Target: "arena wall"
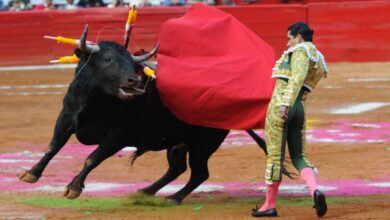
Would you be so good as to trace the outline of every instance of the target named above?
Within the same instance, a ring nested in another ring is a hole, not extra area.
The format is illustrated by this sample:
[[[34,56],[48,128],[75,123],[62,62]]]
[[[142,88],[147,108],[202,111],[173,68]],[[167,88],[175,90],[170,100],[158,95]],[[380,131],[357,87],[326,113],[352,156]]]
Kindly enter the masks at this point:
[[[353,61],[357,62],[374,61],[390,61],[390,18],[389,14],[390,10],[390,1],[369,1],[367,2],[346,2],[334,4],[327,3],[309,4],[307,17],[309,23],[315,31],[315,40],[318,47],[322,49],[326,55],[327,59],[331,61]]]
[[[390,37],[390,16],[386,13],[390,11],[390,1],[362,1],[362,2],[326,3],[311,3],[307,4],[242,6],[231,7],[227,6],[219,6],[219,8],[233,15],[275,48],[278,55],[285,49],[286,39],[286,30],[289,24],[298,20],[308,22],[315,31],[315,41],[318,47],[324,54],[328,61],[336,62],[343,61],[363,62],[372,61],[390,61],[390,46],[387,41]],[[61,45],[51,41],[43,39],[44,35],[73,37],[71,38],[79,38],[85,24],[89,24],[90,31],[88,39],[93,41],[108,40],[123,42],[123,31],[128,9],[124,8],[109,9],[105,8],[90,8],[92,9],[46,11],[0,12],[0,66],[30,65],[47,64],[49,60],[56,59],[61,56],[72,54],[74,47],[66,45]],[[150,49],[154,46],[156,35],[162,23],[168,19],[180,17],[187,11],[189,7],[159,7],[157,8],[140,8],[135,26],[132,35],[131,51],[135,51],[141,48]]]

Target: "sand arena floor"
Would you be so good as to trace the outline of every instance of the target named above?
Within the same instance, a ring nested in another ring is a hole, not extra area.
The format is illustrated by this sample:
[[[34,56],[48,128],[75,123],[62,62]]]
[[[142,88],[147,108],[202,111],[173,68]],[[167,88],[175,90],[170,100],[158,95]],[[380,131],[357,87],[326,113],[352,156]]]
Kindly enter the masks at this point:
[[[135,190],[156,180],[166,171],[167,165],[164,152],[150,152],[139,158],[131,169],[129,159],[132,149],[127,149],[108,159],[91,173],[86,182],[86,187],[80,198],[71,201],[61,197],[65,186],[80,170],[86,157],[95,147],[80,146],[74,136],[47,168],[38,183],[30,184],[19,182],[16,176],[19,172],[32,166],[40,157],[50,140],[56,118],[61,108],[63,96],[74,74],[72,69],[53,69],[49,70],[0,70],[0,219],[203,219],[251,219],[249,210],[264,199],[263,173],[265,168],[265,156],[245,133],[238,131],[232,131],[222,146],[209,160],[210,178],[178,207],[169,207],[144,204],[134,204]],[[307,108],[308,126],[308,154],[319,170],[319,183],[328,196],[330,208],[325,218],[334,219],[386,219],[390,214],[390,63],[335,63],[330,65],[331,73],[308,98]],[[281,189],[281,197],[278,211],[282,219],[312,219],[316,218],[302,181],[285,179]],[[172,193],[189,179],[189,170],[176,181],[158,193],[159,197]]]

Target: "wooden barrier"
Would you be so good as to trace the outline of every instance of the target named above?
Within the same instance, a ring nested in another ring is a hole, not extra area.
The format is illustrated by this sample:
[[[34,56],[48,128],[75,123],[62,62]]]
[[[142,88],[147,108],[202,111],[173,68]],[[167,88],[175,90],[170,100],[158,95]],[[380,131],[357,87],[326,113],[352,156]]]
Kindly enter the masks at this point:
[[[390,61],[390,46],[389,42],[390,36],[390,1],[378,1],[376,2],[346,2],[334,4],[322,3],[324,4],[308,4],[308,19],[309,23],[315,31],[314,39],[316,43],[327,55],[327,59],[331,61],[354,61],[358,62],[367,61]]]
[[[317,46],[324,54],[328,61],[390,61],[390,45],[388,45],[390,22],[386,12],[390,11],[390,1],[369,1],[369,2],[341,3],[315,3],[304,5],[275,5],[241,6],[234,7],[224,6],[218,7],[234,16],[275,48],[277,56],[286,48],[286,30],[289,25],[298,20],[308,22],[316,32],[314,38]],[[73,53],[74,47],[66,45],[61,45],[49,40],[42,39],[44,35],[73,37],[71,38],[79,38],[85,24],[89,24],[90,30],[88,39],[93,41],[110,40],[122,43],[124,26],[127,15],[128,8],[117,8],[113,9],[101,8],[89,8],[91,9],[46,11],[0,12],[0,66],[30,65],[47,64],[50,60]],[[162,23],[171,18],[178,18],[186,13],[189,7],[159,7],[157,8],[139,8],[137,20],[131,38],[130,50],[134,52],[140,48],[151,49],[154,45],[156,36]]]

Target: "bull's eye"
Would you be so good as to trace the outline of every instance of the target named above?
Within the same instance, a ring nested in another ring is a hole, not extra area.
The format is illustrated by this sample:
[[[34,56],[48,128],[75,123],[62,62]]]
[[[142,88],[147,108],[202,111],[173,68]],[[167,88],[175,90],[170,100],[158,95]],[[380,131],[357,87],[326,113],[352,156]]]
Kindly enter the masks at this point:
[[[112,58],[108,57],[103,60],[106,62],[110,62],[112,60],[110,59]]]

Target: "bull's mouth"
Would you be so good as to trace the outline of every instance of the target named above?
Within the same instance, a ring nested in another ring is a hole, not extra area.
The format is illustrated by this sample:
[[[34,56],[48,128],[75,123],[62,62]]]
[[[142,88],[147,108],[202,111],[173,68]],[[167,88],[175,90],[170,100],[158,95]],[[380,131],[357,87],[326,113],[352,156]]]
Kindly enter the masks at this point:
[[[135,96],[141,95],[145,93],[145,90],[138,88],[137,89],[138,83],[134,82],[130,83],[127,82],[120,85],[118,91],[118,97],[123,100],[130,100],[135,98]]]

